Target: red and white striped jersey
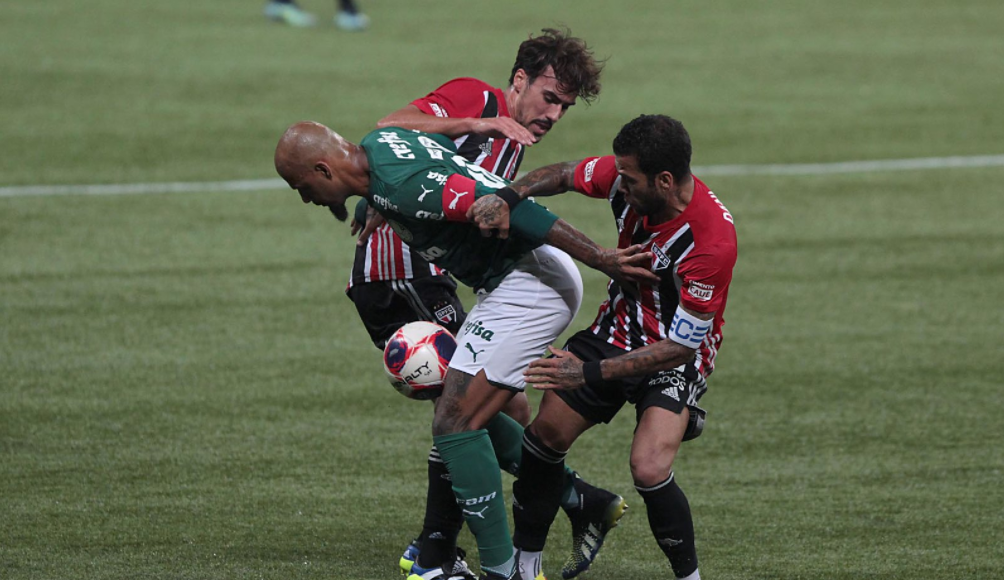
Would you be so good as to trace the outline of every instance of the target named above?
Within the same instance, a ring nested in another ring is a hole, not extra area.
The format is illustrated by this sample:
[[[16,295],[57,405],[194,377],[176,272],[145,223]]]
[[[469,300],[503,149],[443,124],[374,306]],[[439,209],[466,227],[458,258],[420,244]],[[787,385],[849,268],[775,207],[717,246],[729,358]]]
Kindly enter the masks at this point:
[[[366,246],[357,248],[351,276],[348,287],[365,282],[399,280],[432,275],[446,275],[445,271],[424,260],[397,236],[385,223],[371,237]],[[427,114],[440,117],[471,118],[510,117],[503,91],[474,78],[457,78],[446,83],[427,95],[411,103]],[[460,155],[499,176],[511,180],[517,173],[524,156],[524,146],[506,139],[496,139],[480,135],[468,134],[454,139]]]
[[[723,340],[724,313],[737,252],[736,234],[732,216],[702,181],[694,177],[694,196],[683,213],[668,222],[650,226],[647,218],[640,216],[628,205],[619,189],[620,182],[613,156],[587,158],[576,167],[574,189],[590,197],[605,198],[610,202],[619,232],[618,247],[623,248],[642,243],[653,255],[652,269],[662,280],[659,285],[641,285],[627,292],[616,282],[610,280],[607,296],[589,330],[614,345],[627,351],[663,340],[679,304],[693,311],[715,314],[712,327],[697,352],[695,366],[705,377],[713,371],[715,357]]]
[[[447,82],[423,98],[417,99],[411,103],[427,114],[445,118],[483,118],[510,117],[503,90],[491,86],[475,78],[459,78]],[[523,146],[508,139],[497,139],[481,135],[467,134],[453,140],[461,156],[472,162],[503,178],[512,180],[516,174],[524,154]]]
[[[406,244],[401,239],[385,221],[371,235],[366,246],[357,248],[349,287],[355,284],[378,281],[402,280],[441,275],[446,275],[446,271],[426,261]]]

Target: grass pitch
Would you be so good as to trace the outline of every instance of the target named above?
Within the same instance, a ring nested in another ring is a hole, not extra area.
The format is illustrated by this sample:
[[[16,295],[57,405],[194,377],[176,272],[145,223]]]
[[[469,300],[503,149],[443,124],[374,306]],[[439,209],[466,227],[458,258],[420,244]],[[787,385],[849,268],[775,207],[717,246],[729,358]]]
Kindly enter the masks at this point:
[[[236,193],[207,191],[196,194],[0,197],[0,577],[14,579],[393,578],[399,552],[420,527],[431,408],[393,394],[344,290],[353,240],[326,212],[302,207],[291,191]],[[1004,153],[999,110],[1002,7],[996,2],[673,3],[525,2],[491,5],[368,2],[373,28],[362,34],[290,29],[265,23],[258,3],[180,1],[152,6],[123,0],[55,1],[6,5],[0,28],[0,186],[272,178],[273,146],[286,125],[305,118],[326,122],[356,140],[380,117],[454,76],[474,76],[504,86],[518,41],[544,26],[565,23],[609,59],[599,102],[575,107],[548,138],[529,152],[523,168],[605,152],[618,127],[639,113],[662,112],[684,120],[695,141],[695,164],[817,162]],[[728,307],[725,343],[705,401],[710,411],[706,435],[685,446],[675,470],[692,503],[703,576],[723,579],[1004,578],[1004,452],[1001,286],[1004,282],[1003,168],[809,176],[708,177],[706,181],[735,215],[741,251]],[[582,437],[569,461],[589,478],[625,495],[632,507],[588,577],[616,580],[669,576],[626,468],[632,413]],[[566,195],[546,204],[603,243],[612,244],[614,231],[605,204]],[[544,570],[555,579],[568,546],[568,525],[558,516]],[[588,324],[602,295],[602,277],[583,270],[587,294],[574,330]],[[303,1],[326,20],[334,9],[327,2]]]

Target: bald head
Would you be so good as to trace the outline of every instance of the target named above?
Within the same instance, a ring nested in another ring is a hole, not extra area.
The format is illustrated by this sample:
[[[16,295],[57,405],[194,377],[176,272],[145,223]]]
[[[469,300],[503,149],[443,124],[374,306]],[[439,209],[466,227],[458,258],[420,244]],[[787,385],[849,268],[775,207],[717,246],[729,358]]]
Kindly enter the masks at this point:
[[[329,128],[317,122],[305,121],[290,126],[281,137],[275,151],[274,158],[275,167],[280,176],[299,193],[303,202],[327,207],[341,220],[346,220],[345,198],[354,195],[367,195],[369,181],[368,162],[362,148],[346,140]]]
[[[276,148],[274,159],[276,170],[284,179],[289,180],[305,174],[319,161],[332,159],[338,156],[340,149],[343,153],[346,142],[343,138],[326,126],[312,121],[297,122],[288,128],[281,138]]]

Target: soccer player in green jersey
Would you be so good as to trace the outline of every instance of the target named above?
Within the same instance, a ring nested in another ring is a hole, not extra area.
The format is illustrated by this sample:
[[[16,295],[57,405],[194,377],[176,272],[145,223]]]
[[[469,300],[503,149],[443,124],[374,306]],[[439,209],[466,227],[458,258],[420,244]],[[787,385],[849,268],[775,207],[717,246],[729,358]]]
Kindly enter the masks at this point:
[[[515,393],[526,388],[522,372],[571,322],[581,303],[582,281],[570,256],[616,279],[635,282],[654,282],[658,278],[647,268],[653,257],[638,246],[617,250],[603,249],[533,200],[520,201],[506,181],[458,156],[450,138],[395,128],[382,128],[367,135],[357,146],[321,124],[306,122],[290,126],[279,142],[275,155],[276,170],[304,201],[343,213],[347,197],[364,196],[408,244],[477,292],[478,299],[460,336],[433,421],[433,439],[450,473],[455,494],[478,545],[482,569],[489,580],[520,578],[505,513],[500,473],[485,426]],[[510,230],[495,232],[481,229],[470,221],[468,211],[476,198],[496,194],[508,203]]]

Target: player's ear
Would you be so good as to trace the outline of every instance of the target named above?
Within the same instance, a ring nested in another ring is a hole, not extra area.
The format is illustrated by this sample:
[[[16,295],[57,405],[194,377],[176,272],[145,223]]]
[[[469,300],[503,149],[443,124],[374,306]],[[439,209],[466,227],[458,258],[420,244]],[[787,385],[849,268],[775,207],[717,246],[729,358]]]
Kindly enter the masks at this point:
[[[675,180],[672,174],[668,171],[663,171],[656,175],[655,182],[658,188],[663,191],[672,191],[675,186]]]
[[[527,87],[528,76],[524,69],[518,69],[513,77],[513,86],[516,92],[521,92]]]
[[[322,161],[317,163],[314,167],[314,171],[322,173],[326,179],[331,179],[333,175],[330,166],[326,163]]]

